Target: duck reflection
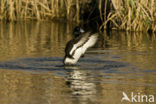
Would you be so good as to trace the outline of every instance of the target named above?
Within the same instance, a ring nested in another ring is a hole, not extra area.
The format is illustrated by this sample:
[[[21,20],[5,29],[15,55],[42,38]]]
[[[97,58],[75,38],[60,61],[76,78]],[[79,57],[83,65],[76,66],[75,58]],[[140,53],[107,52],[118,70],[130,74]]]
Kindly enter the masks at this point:
[[[64,67],[69,70],[70,70],[69,75],[67,77],[66,86],[67,84],[69,88],[70,87],[72,91],[72,97],[75,98],[82,103],[83,102],[89,101],[94,102],[95,98],[96,100],[96,94],[97,92],[96,87],[97,87],[95,83],[89,81],[92,80],[89,77],[89,73],[91,73],[86,70],[82,69],[81,69],[77,66],[70,66],[68,67]]]

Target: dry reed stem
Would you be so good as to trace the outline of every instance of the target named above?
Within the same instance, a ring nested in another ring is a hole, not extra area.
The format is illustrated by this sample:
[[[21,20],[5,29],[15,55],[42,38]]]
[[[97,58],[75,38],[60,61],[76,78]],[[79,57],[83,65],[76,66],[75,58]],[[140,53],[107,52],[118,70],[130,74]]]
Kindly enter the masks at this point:
[[[112,24],[116,27],[120,29],[122,29],[134,31],[146,31],[151,30],[155,31],[155,25],[156,19],[156,15],[154,15],[154,10],[156,10],[156,5],[154,1],[155,0],[144,0],[146,1],[142,0],[138,1],[139,0],[126,0],[128,1],[124,4],[122,8],[114,11],[111,11],[110,15],[108,15],[108,17],[106,18],[108,18],[106,22],[103,23],[103,27],[104,26],[108,23],[108,21],[113,21]]]
[[[1,0],[0,3],[0,20],[8,20],[12,21],[22,19],[26,20],[27,19],[32,19],[41,20],[59,18],[64,18],[70,20],[74,20],[78,22],[80,21],[80,9],[82,5],[80,4],[84,4],[91,1],[83,0]],[[126,0],[124,3],[123,0],[112,0],[113,5],[117,8],[119,9],[115,10],[112,9],[112,10],[106,18],[106,14],[105,14],[102,14],[102,4],[102,0],[99,1],[99,6],[100,16],[103,23],[100,27],[106,27],[106,24],[110,21],[112,21],[112,28],[117,27],[115,28],[122,29],[136,31],[147,31],[151,29],[156,32],[156,5],[156,1],[154,0]],[[108,0],[105,0],[105,5],[104,9],[105,13],[106,13],[107,9],[108,9],[106,3],[107,5]]]

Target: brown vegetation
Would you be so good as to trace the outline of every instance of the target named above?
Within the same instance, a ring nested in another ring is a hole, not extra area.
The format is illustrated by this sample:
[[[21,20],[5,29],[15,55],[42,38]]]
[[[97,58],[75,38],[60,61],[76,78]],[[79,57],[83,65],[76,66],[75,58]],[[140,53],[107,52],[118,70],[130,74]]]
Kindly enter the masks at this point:
[[[103,25],[104,27],[108,22],[109,21],[111,21],[113,25],[113,27],[118,28],[116,29],[121,29],[135,31],[147,31],[151,30],[156,31],[156,4],[155,0],[127,0],[125,1],[121,0],[117,0],[120,2],[116,3],[118,1],[113,0],[112,1],[114,4],[115,10],[113,10],[109,13],[107,21],[104,22]]]
[[[70,19],[71,17],[73,21],[74,20],[78,19],[79,15],[80,14],[75,12],[77,11],[78,12],[80,8],[79,4],[84,3],[84,1],[72,0],[1,0],[0,3],[0,20],[4,19],[5,20],[24,20],[31,19],[42,20],[58,18],[65,18]]]
[[[1,0],[0,3],[0,20],[16,21],[19,20],[42,20],[61,19],[65,19],[67,20],[80,22],[80,12],[83,7],[86,4],[92,2],[92,0]],[[112,9],[111,10],[106,18],[106,12],[103,12],[105,13],[100,16],[104,15],[104,18],[101,17],[103,23],[101,27],[105,27],[108,22],[111,21],[111,28],[127,30],[134,31],[147,31],[149,30],[156,31],[156,4],[155,0],[125,0],[127,1],[121,0],[110,0],[113,2],[109,5],[113,5],[108,7],[107,8],[105,4],[103,10],[104,11],[108,10],[106,8]],[[99,8],[101,14],[102,3],[105,3],[109,1],[107,0],[99,0]],[[104,1],[106,2],[101,2]]]

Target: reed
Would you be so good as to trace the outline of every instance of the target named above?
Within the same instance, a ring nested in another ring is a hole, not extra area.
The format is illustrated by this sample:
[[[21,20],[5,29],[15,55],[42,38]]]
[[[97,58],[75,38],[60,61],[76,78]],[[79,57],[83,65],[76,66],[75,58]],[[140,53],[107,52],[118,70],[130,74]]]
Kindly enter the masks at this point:
[[[43,20],[52,19],[63,18],[72,20],[76,19],[75,20],[79,21],[79,16],[80,6],[79,2],[84,2],[85,0],[50,0],[1,0],[0,3],[0,20],[7,20],[11,21],[18,20],[25,20],[30,19]],[[78,12],[78,13],[75,12],[79,11]]]
[[[66,19],[67,20],[80,22],[81,13],[85,7],[87,3],[93,2],[95,0],[0,0],[0,20],[16,21],[21,20],[41,20],[62,19]],[[104,27],[105,29],[107,25],[107,24],[111,22],[111,28],[113,29],[117,29],[131,31],[150,31],[148,30],[156,31],[156,1],[154,0],[111,0],[111,4],[110,5],[110,0],[98,0],[100,1],[96,1],[100,4],[98,6],[100,14],[100,17],[103,22],[100,28]],[[109,10],[109,15],[108,13]]]
[[[123,0],[117,0],[118,1],[118,5],[115,1],[115,0],[112,0],[112,2],[114,6],[115,9],[110,12],[108,16],[106,22],[105,20],[102,26],[105,26],[110,20],[112,24],[112,28],[124,30],[131,31],[147,31],[152,30],[153,32],[156,31],[156,4],[155,0],[126,0],[124,3]]]

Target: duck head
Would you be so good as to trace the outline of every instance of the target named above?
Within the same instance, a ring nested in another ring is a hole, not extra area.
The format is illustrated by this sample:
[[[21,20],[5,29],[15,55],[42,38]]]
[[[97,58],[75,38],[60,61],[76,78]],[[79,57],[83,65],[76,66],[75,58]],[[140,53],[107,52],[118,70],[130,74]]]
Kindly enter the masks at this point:
[[[73,34],[76,38],[77,37],[86,31],[83,30],[85,29],[80,28],[82,27],[76,26],[74,29]]]

